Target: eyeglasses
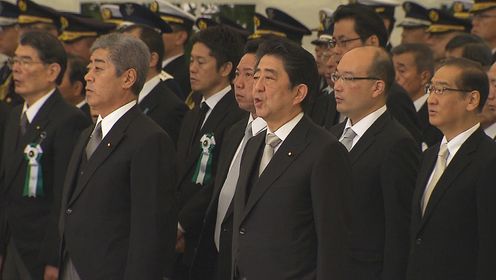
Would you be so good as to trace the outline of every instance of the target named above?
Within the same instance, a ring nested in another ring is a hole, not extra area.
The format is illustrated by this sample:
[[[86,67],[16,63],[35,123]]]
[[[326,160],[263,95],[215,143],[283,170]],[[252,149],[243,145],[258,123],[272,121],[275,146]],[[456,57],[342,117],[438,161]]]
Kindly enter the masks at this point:
[[[465,92],[470,92],[471,90],[458,89],[445,87],[437,87],[432,84],[428,83],[430,84],[426,84],[425,89],[425,93],[428,94],[443,95],[446,91]]]
[[[332,37],[328,42],[328,46],[331,48],[333,48],[337,46],[340,47],[346,47],[348,42],[355,41],[355,40],[359,40],[361,39],[360,37],[349,39],[347,39],[339,40],[334,37]]]
[[[340,74],[337,72],[335,72],[331,74],[331,79],[334,83],[338,81],[338,80],[342,80],[344,82],[351,81],[349,82],[360,80],[381,80],[381,79],[374,77],[354,77],[353,75],[349,74]]]
[[[40,63],[42,64],[45,62],[39,61],[34,61],[30,58],[26,57],[13,57],[8,59],[8,64],[11,69],[15,64],[19,64],[22,67],[28,67],[34,64]]]

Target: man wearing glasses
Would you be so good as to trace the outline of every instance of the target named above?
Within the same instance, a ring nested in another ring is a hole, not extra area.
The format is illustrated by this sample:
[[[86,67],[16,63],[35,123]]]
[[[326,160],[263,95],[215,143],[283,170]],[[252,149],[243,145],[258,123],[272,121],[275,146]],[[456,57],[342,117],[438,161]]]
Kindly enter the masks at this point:
[[[367,46],[355,48],[344,54],[333,76],[335,97],[338,111],[348,117],[347,121],[334,127],[330,130],[348,150],[352,166],[353,190],[351,217],[352,222],[351,231],[350,269],[346,278],[352,280],[396,280],[405,278],[409,245],[409,233],[411,201],[416,177],[420,151],[418,145],[405,128],[396,121],[386,106],[389,90],[394,80],[395,74],[393,64],[387,52],[382,48]]]
[[[0,211],[8,227],[10,235],[5,235],[4,229],[0,229],[0,238],[2,242],[8,241],[6,256],[2,275],[4,279],[57,279],[59,258],[58,260],[59,237],[57,227],[62,191],[62,187],[70,155],[80,133],[90,122],[79,109],[65,102],[56,87],[61,83],[66,66],[66,54],[61,44],[56,37],[45,32],[27,32],[22,35],[14,56],[10,61],[13,73],[13,80],[16,92],[25,100],[24,104],[13,108],[6,123],[4,142],[2,153],[2,165],[0,171]]]
[[[472,15],[472,26],[471,33],[480,37],[486,41],[489,46],[490,46],[494,53],[496,49],[496,29],[492,28],[496,25],[496,1],[480,0],[476,0],[470,11]],[[493,54],[493,63],[496,59],[496,58]]]
[[[494,183],[494,172],[496,168],[496,148],[494,143],[484,132],[480,126],[479,115],[487,98],[489,90],[488,77],[478,64],[462,58],[458,58],[447,61],[436,73],[425,90],[429,95],[428,102],[430,123],[440,129],[444,136],[441,143],[429,148],[424,154],[413,198],[411,234],[411,247],[407,275],[408,280],[496,279],[496,271],[494,267],[494,253],[496,249],[496,203],[496,189]]]
[[[363,46],[375,46],[385,48],[388,41],[388,33],[381,18],[371,8],[358,4],[340,5],[334,15],[334,21],[333,42],[331,42],[332,50],[332,58],[338,63],[343,55],[352,49]],[[393,82],[392,86],[388,90],[388,97],[386,101],[388,109],[393,117],[409,131],[414,138],[420,145],[421,141],[421,136],[418,121],[413,103],[403,88],[396,83]]]

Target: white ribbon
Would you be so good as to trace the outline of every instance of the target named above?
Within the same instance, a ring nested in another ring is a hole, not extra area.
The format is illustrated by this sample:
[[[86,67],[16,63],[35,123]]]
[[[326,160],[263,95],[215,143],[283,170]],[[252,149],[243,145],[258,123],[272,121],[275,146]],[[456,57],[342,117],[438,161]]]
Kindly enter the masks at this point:
[[[200,140],[202,148],[202,152],[199,170],[198,175],[195,182],[198,184],[203,184],[204,178],[206,174],[208,163],[211,156],[211,152],[210,150],[212,146],[215,146],[215,139],[213,135],[210,137],[206,135],[203,135],[203,136]]]
[[[40,145],[38,143],[36,146],[32,145],[27,145],[24,151],[25,155],[28,160],[28,164],[27,177],[26,179],[28,184],[28,197],[36,197],[36,189],[38,185],[39,169],[39,163],[38,161],[43,151]]]

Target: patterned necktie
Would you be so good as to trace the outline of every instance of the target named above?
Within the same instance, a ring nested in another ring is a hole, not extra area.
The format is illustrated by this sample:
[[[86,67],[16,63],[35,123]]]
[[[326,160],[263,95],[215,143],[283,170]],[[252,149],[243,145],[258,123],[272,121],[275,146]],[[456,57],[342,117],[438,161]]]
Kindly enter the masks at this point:
[[[268,133],[267,135],[266,133],[266,138],[265,142],[266,142],[264,149],[262,158],[260,163],[259,172],[259,176],[261,175],[266,167],[269,163],[273,156],[275,147],[280,144],[282,140],[274,134],[272,133]]]
[[[20,123],[20,132],[22,137],[26,132],[27,128],[29,124],[29,122],[27,116],[26,111],[24,111],[21,116]]]
[[[357,134],[353,131],[351,127],[347,127],[345,131],[341,140],[341,143],[345,146],[348,151],[350,151],[352,148],[353,141]]]
[[[221,226],[230,204],[232,200],[235,193],[237,183],[240,171],[241,158],[247,141],[252,137],[252,122],[250,122],[247,127],[238,152],[227,175],[221,190],[218,203],[217,217],[216,222],[214,236],[214,240],[218,251],[220,247],[220,236]]]
[[[447,143],[443,143],[440,147],[436,164],[433,171],[432,178],[425,190],[421,201],[422,215],[424,214],[428,203],[432,193],[435,187],[443,173],[446,168],[447,159],[449,154],[447,147]]]
[[[91,159],[90,158],[101,142],[102,140],[102,134],[101,121],[96,124],[96,125],[91,135],[86,147],[86,155],[87,159]]]

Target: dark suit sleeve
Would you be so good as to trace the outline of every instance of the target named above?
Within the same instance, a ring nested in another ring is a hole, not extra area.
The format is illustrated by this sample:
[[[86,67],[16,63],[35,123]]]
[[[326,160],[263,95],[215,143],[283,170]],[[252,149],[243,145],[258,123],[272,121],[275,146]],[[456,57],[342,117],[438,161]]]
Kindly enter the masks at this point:
[[[414,140],[410,138],[404,138],[400,141],[396,142],[387,154],[384,163],[381,167],[381,183],[384,203],[385,223],[385,238],[382,279],[387,280],[404,279],[406,271],[407,260],[409,249],[409,236],[411,208],[412,199],[418,170],[420,154],[419,148]]]
[[[58,222],[60,211],[63,186],[68,164],[74,147],[82,130],[88,126],[90,122],[82,113],[78,111],[79,114],[73,114],[65,120],[56,131],[54,136],[53,147],[54,155],[52,165],[53,166],[52,207],[44,235],[44,239],[41,248],[41,258],[45,265],[58,266],[59,262],[58,256],[59,250],[60,238],[58,232]]]
[[[477,280],[485,280],[496,279],[496,274],[494,254],[496,251],[496,188],[494,173],[496,169],[496,159],[494,158],[486,167],[477,183],[476,195],[477,203],[477,210],[479,241],[477,264]]]
[[[173,257],[176,237],[176,228],[177,220],[175,216],[175,178],[174,161],[175,155],[174,146],[171,139],[163,133],[156,133],[139,143],[139,148],[135,151],[131,161],[130,176],[130,200],[131,210],[130,217],[131,221],[130,226],[129,248],[125,273],[125,279],[161,279],[166,261],[170,261]]]
[[[316,163],[313,169],[311,177],[311,192],[318,246],[317,267],[317,279],[324,279],[345,280],[344,272],[348,246],[347,241],[349,238],[350,220],[351,178],[351,168],[346,149],[337,141],[328,146],[321,155],[320,159]]]

